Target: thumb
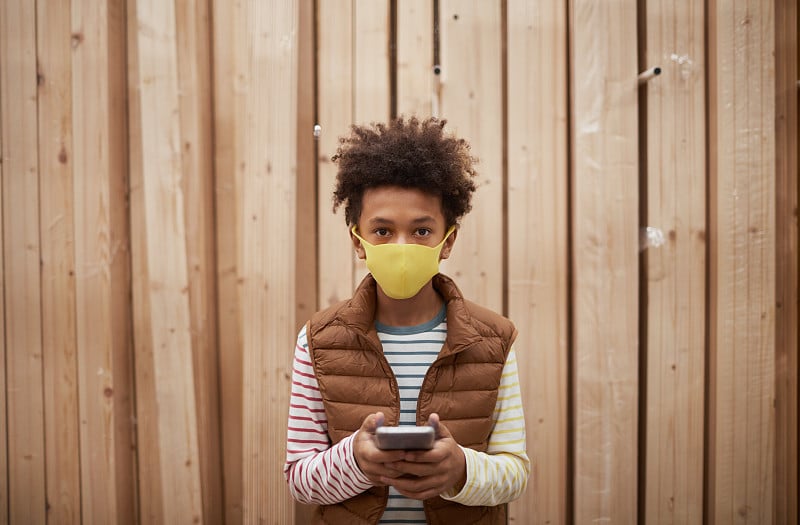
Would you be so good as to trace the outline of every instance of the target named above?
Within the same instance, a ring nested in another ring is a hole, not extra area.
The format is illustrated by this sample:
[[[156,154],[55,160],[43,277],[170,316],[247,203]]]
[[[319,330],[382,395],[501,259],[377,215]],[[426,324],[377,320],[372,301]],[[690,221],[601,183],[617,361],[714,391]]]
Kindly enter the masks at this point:
[[[436,439],[452,438],[452,435],[447,427],[441,422],[437,413],[432,413],[428,419],[428,425],[434,428],[436,435]]]
[[[378,413],[371,414],[366,417],[362,423],[361,430],[370,434],[374,434],[377,428],[383,425],[385,418],[383,412],[376,412]]]

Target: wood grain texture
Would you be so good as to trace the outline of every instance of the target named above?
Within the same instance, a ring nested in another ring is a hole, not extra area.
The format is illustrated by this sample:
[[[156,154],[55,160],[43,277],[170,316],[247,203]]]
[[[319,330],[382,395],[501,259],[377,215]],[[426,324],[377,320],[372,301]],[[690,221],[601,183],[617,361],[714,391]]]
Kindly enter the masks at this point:
[[[238,248],[241,236],[240,222],[237,218],[239,206],[237,189],[242,170],[237,160],[236,144],[242,132],[237,125],[235,110],[236,98],[239,94],[235,55],[236,49],[243,49],[245,36],[241,30],[237,30],[236,21],[242,18],[236,13],[243,8],[241,4],[232,4],[224,0],[211,0],[213,39],[214,143],[217,285],[219,345],[220,406],[224,512],[225,523],[242,524],[242,471],[243,467],[242,446],[242,368],[240,282],[240,269],[238,259]]]
[[[241,142],[241,160],[246,168],[242,175],[241,198],[242,244],[240,248],[242,279],[241,299],[242,303],[243,391],[244,523],[267,522],[290,523],[294,520],[293,504],[287,490],[275,490],[285,484],[283,472],[293,351],[291,345],[294,340],[295,269],[294,250],[275,249],[281,246],[291,246],[295,239],[297,68],[297,38],[298,16],[297,2],[252,0],[246,3],[248,18],[241,21],[248,40],[247,49],[237,49],[240,71],[248,72],[242,83],[243,96],[237,100],[236,116],[247,131]]]
[[[135,374],[137,390],[136,403],[137,459],[137,480],[143,480],[138,486],[138,511],[143,520],[157,524],[163,523],[163,481],[161,475],[161,457],[158,439],[147,436],[138,439],[139,429],[146,429],[156,435],[158,427],[158,400],[155,392],[155,363],[151,325],[152,319],[145,305],[137,307],[135,302],[143,303],[149,292],[149,280],[147,276],[148,251],[145,210],[143,199],[144,176],[142,132],[141,113],[141,98],[138,88],[139,69],[138,36],[136,30],[129,30],[128,35],[128,48],[133,51],[128,54],[129,80],[135,80],[129,86],[128,118],[129,136],[130,233],[133,324],[135,343]],[[127,19],[136,19],[136,2],[129,2]]]
[[[645,494],[643,514],[648,524],[700,524],[703,518],[703,464],[704,428],[706,241],[705,60],[704,4],[699,1],[677,3],[659,0],[648,0],[644,6],[646,50],[642,69],[660,65],[663,73],[646,84],[645,142],[647,164],[643,167],[647,194],[645,225],[662,230],[665,244],[645,248],[645,276],[647,304],[643,304],[647,336],[643,343],[646,349]]]
[[[7,355],[5,321],[5,279],[4,256],[4,230],[3,226],[4,220],[3,184],[0,182],[0,356],[2,363],[0,377],[0,408],[6,406],[6,369]],[[7,524],[8,517],[9,499],[7,447],[8,430],[7,417],[7,411],[3,408],[0,412],[0,523]],[[4,153],[3,145],[4,139],[1,126],[0,129],[0,159]],[[0,92],[0,123],[2,123],[2,96]],[[3,163],[0,161],[0,181],[3,181]]]
[[[775,2],[775,43],[776,133],[775,137],[776,157],[776,260],[775,380],[776,416],[775,438],[774,523],[789,523],[798,521],[798,364],[800,312],[798,306],[800,256],[797,251],[800,241],[798,222],[798,154],[800,135],[798,113],[798,61],[800,57],[800,43],[798,39],[798,25],[800,14],[796,2],[780,0]]]
[[[775,353],[775,126],[774,18],[773,3],[766,0],[752,0],[734,3],[712,1],[709,5],[709,166],[711,243],[709,289],[710,360],[708,460],[708,518],[710,523],[770,523],[774,513]]]
[[[125,67],[125,14],[120,1],[95,2],[72,0],[72,112],[80,118],[73,119],[74,175],[73,191],[75,238],[76,325],[79,388],[81,484],[81,511],[84,524],[133,523],[137,522],[135,463],[136,457],[132,425],[133,407],[130,283],[127,190],[127,137]]]
[[[353,270],[355,256],[344,219],[344,207],[333,215],[331,198],[335,185],[337,166],[329,160],[336,152],[339,142],[339,137],[348,135],[354,118],[354,82],[355,68],[353,46],[355,11],[353,0],[328,0],[317,3],[317,33],[318,37],[317,72],[317,95],[318,121],[321,126],[321,134],[318,144],[318,209],[317,214],[318,230],[319,283],[318,310],[351,296],[354,289]]]
[[[298,235],[295,242],[297,267],[295,288],[297,303],[295,317],[295,326],[298,331],[316,310],[317,284],[317,248],[316,238],[317,222],[316,157],[317,141],[314,137],[313,130],[316,123],[315,98],[315,55],[314,0],[298,0],[298,68],[297,91],[297,192],[296,212],[297,228]]]
[[[354,0],[353,14],[354,18],[353,57],[354,64],[353,119],[355,124],[368,124],[375,121],[384,122],[390,117],[390,13],[388,0]]]
[[[519,329],[519,336],[515,344],[526,419],[527,449],[534,466],[526,494],[510,505],[510,520],[520,523],[567,523],[567,491],[568,307],[567,210],[568,204],[567,61],[553,60],[553,56],[566,56],[567,36],[566,2],[511,0],[507,5],[508,191],[508,278],[509,316]]]
[[[315,311],[317,303],[318,262],[317,257],[317,220],[316,159],[317,141],[314,137],[313,130],[316,123],[315,29],[314,22],[315,11],[314,0],[298,0],[298,25],[297,122],[297,152],[296,205],[295,209],[296,223],[295,256],[296,260],[295,287],[296,304],[294,322],[295,334],[299,331]],[[311,523],[315,505],[307,505],[294,502],[295,524]],[[291,348],[291,342],[287,341],[286,348]]]
[[[387,122],[391,115],[390,62],[390,6],[388,0],[354,0],[354,14],[353,62],[354,66],[353,89],[353,124],[366,125],[376,122]],[[365,260],[352,256],[352,282],[356,287],[368,273]],[[352,244],[348,243],[342,247],[353,255]],[[324,199],[329,195],[322,195]]]
[[[397,115],[415,115],[422,119],[432,115],[435,77],[433,70],[433,2],[429,0],[404,0],[396,3],[397,36],[396,40],[397,58],[396,67]]]
[[[0,523],[307,523],[313,507],[291,503],[282,473],[292,348],[298,329],[316,309],[348,297],[366,269],[354,257],[341,211],[333,215],[330,201],[337,169],[329,160],[351,124],[385,120],[392,114],[447,117],[449,130],[471,142],[481,183],[452,260],[443,265],[469,298],[508,315],[521,331],[516,345],[533,468],[527,493],[508,506],[512,523],[792,523],[797,522],[798,252],[798,13],[796,0],[682,1],[398,0],[88,1],[0,1],[0,452]],[[660,227],[666,244],[638,252],[639,226]],[[636,76],[643,64],[662,66],[662,75],[637,89]],[[437,48],[442,75],[432,73]]]
[[[638,167],[636,2],[632,0],[609,3],[586,0],[572,0],[570,4],[572,207],[572,280],[574,416],[574,522],[581,523],[600,521],[635,523],[637,518],[638,304]]]
[[[442,263],[442,272],[454,278],[467,298],[498,312],[503,312],[503,290],[504,252],[502,235],[504,206],[503,197],[502,45],[501,22],[501,7],[499,2],[441,0],[440,5],[442,69],[440,98],[438,104],[441,117],[449,121],[447,129],[470,143],[472,154],[479,158],[477,183],[479,187],[472,200],[473,210],[464,219],[452,257]]]
[[[219,361],[217,327],[214,208],[214,188],[211,56],[210,42],[211,36],[210,9],[208,1],[190,2],[176,1],[178,89],[180,113],[181,187],[184,197],[185,246],[189,292],[190,327],[197,420],[197,434],[204,520],[209,523],[221,523],[223,511],[220,412]]]
[[[72,100],[71,39],[71,14],[69,1],[46,7],[39,1],[37,5],[38,115],[38,131],[41,264],[42,287],[41,296],[45,418],[46,470],[48,520],[57,523],[79,523],[81,514],[77,351],[76,331],[74,246],[75,242],[73,188]]]
[[[6,325],[5,340],[7,351],[5,355],[7,438],[8,519],[10,523],[45,523],[46,517],[43,376],[42,372],[43,360],[40,266],[38,156],[37,141],[37,84],[35,3],[23,1],[7,1],[0,5],[0,95],[0,134],[2,138],[3,180],[3,232],[5,272],[9,277],[5,284]]]
[[[199,461],[194,377],[192,364],[192,341],[184,205],[185,196],[182,186],[182,146],[177,55],[178,42],[175,5],[171,3],[139,1],[129,11],[130,53],[135,55],[134,67],[130,72],[131,98],[139,98],[130,130],[131,140],[140,143],[133,155],[142,154],[133,165],[142,171],[134,175],[138,183],[132,190],[132,229],[140,229],[137,239],[146,245],[133,244],[133,259],[139,260],[136,278],[143,281],[134,291],[133,302],[137,320],[148,319],[145,332],[137,326],[136,351],[143,350],[152,369],[146,370],[137,364],[137,399],[152,395],[148,408],[157,410],[155,414],[144,414],[144,409],[136,410],[139,415],[138,441],[154,440],[158,446],[148,449],[158,454],[156,460],[142,451],[139,464],[157,461],[159,469],[151,469],[139,479],[142,485],[153,483],[152,476],[158,476],[161,489],[160,507],[143,498],[141,503],[143,520],[154,523],[202,522],[203,516]]]

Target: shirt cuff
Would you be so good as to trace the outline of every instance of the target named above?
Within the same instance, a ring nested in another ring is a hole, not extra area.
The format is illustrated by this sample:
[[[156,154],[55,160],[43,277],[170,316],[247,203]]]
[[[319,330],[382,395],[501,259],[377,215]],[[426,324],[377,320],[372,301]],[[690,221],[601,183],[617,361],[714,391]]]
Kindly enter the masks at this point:
[[[360,468],[354,456],[354,448],[353,443],[355,438],[360,430],[357,431],[339,442],[343,449],[347,464],[350,466],[352,478],[359,487],[365,490],[373,486],[372,482]]]
[[[440,497],[445,500],[463,504],[462,500],[466,500],[466,493],[474,474],[474,467],[476,459],[475,455],[479,454],[479,452],[458,445],[464,454],[466,462],[466,481],[460,491],[456,492],[455,487],[452,488],[440,494]]]

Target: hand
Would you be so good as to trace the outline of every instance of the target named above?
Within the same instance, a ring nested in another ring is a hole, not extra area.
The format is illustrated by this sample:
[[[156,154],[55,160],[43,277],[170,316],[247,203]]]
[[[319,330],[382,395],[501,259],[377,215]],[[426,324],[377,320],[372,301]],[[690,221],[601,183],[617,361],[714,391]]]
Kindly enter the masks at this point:
[[[384,423],[384,415],[381,411],[366,417],[363,422],[353,441],[353,454],[360,469],[370,480],[375,486],[386,486],[384,479],[393,479],[404,474],[388,466],[403,459],[406,451],[400,450],[385,451],[377,448],[374,436],[376,429]]]
[[[462,489],[466,481],[466,459],[464,454],[445,425],[440,423],[438,415],[434,413],[429,417],[428,424],[436,429],[436,441],[433,449],[424,451],[406,451],[402,460],[386,466],[395,472],[399,472],[403,476],[383,476],[380,481],[384,484],[391,485],[400,493],[407,497],[422,500],[437,496],[453,488],[458,492]]]

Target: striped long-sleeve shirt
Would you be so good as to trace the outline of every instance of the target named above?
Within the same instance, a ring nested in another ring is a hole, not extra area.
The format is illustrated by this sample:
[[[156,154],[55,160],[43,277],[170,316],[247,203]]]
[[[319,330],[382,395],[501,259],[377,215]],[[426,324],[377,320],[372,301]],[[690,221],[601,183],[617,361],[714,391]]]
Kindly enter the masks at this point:
[[[298,336],[295,352],[287,441],[287,456],[284,471],[292,496],[302,503],[334,504],[356,496],[373,485],[358,467],[353,455],[352,435],[332,447],[327,434],[327,421],[318,385],[308,353],[305,327]],[[518,379],[515,353],[512,348],[504,366],[495,413],[495,424],[485,453],[462,447],[466,458],[467,482],[459,492],[440,494],[443,498],[466,505],[497,505],[516,499],[525,489],[531,465],[525,450],[525,426]],[[430,322],[415,327],[392,327],[375,323],[385,355],[397,379],[401,400],[400,425],[415,425],[417,400],[422,381],[429,367],[436,358],[446,337],[445,308]],[[422,502],[404,497],[390,487],[389,502],[380,523],[425,523]]]

